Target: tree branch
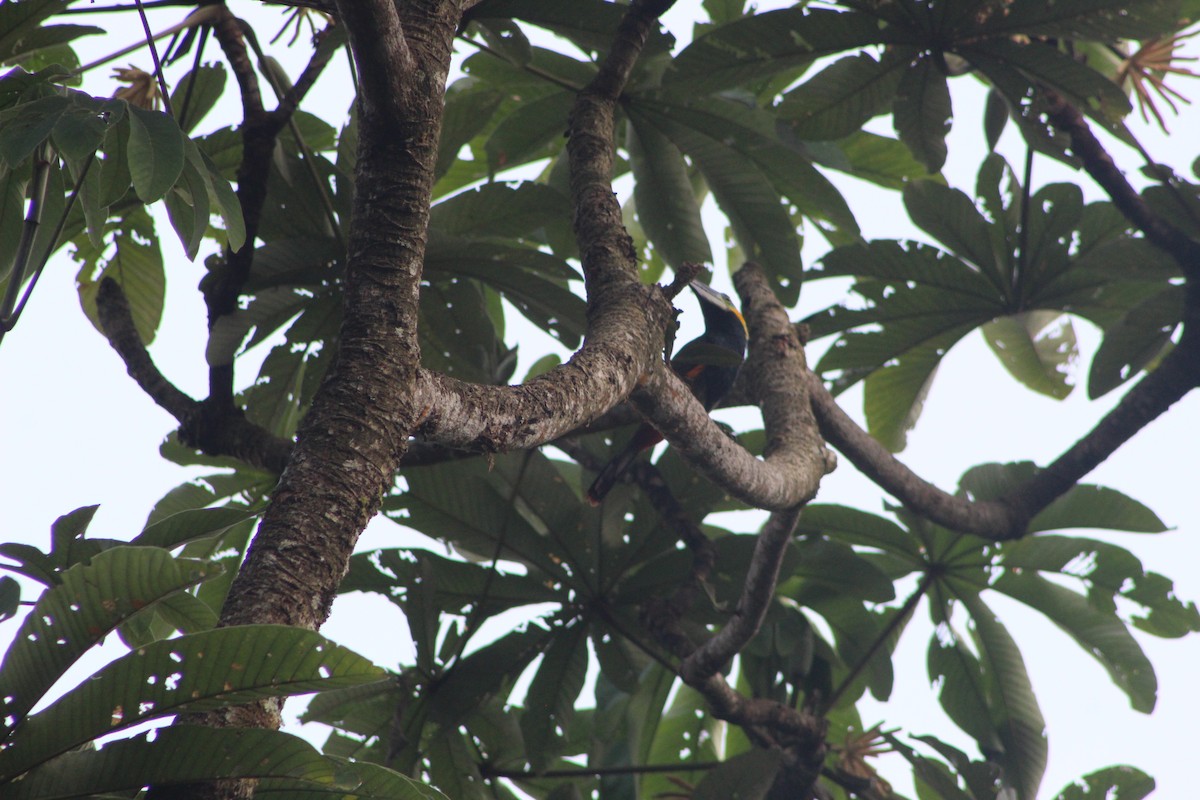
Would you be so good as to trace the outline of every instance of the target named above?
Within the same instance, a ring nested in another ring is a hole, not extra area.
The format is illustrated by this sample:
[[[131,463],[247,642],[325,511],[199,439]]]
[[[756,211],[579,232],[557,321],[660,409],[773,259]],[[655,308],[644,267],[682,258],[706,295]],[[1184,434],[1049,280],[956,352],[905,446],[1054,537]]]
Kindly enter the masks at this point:
[[[741,651],[760,628],[775,591],[779,570],[799,515],[799,508],[773,513],[760,531],[742,592],[732,618],[710,639],[684,660],[680,668],[681,678],[690,685],[699,686],[722,669],[725,664]]]
[[[768,443],[763,461],[757,459],[723,433],[677,377],[663,364],[630,396],[636,406],[692,465],[735,497],[754,507],[780,511],[803,504],[814,498],[821,478],[836,466],[831,454],[824,446],[808,403],[807,369],[803,350],[795,331],[757,264],[748,263],[734,277],[750,332],[750,354],[742,370],[747,394],[761,406]]]
[[[125,363],[127,371],[150,398],[180,422],[179,437],[184,444],[198,449],[209,455],[235,457],[250,465],[278,474],[282,472],[291,450],[291,443],[275,436],[247,419],[243,411],[229,404],[196,401],[176,387],[157,369],[138,334],[128,302],[119,284],[111,278],[104,278],[98,288],[96,304],[102,331],[112,347]]]
[[[154,402],[180,421],[186,419],[201,404],[180,390],[163,375],[151,358],[137,331],[129,304],[119,284],[109,276],[101,280],[98,288],[96,301],[99,320],[102,331],[110,344],[124,362],[128,373]]]
[[[1168,253],[1176,262],[1190,281],[1200,279],[1200,244],[1157,215],[1128,181],[1091,130],[1082,114],[1055,92],[1043,88],[1048,106],[1048,118],[1052,125],[1069,136],[1072,150],[1082,161],[1086,171],[1106,192],[1123,215],[1141,230],[1149,241]]]
[[[990,501],[973,501],[950,494],[921,479],[846,415],[815,375],[809,379],[812,407],[824,436],[865,475],[910,509],[945,527],[997,541],[1020,538],[1026,534],[1029,521],[1069,489],[1187,393],[1200,384],[1200,313],[1190,311],[1180,342],[1151,373],[1142,378],[1094,428],[1033,478],[1003,497]]]

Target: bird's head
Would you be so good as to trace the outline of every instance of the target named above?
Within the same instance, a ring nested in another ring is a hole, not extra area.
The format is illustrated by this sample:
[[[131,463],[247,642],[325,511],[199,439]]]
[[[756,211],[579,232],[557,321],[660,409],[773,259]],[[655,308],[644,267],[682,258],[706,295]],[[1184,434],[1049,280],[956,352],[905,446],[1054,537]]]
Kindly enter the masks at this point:
[[[711,329],[716,325],[728,329],[733,333],[740,325],[740,333],[744,340],[748,338],[748,330],[744,317],[730,297],[701,282],[694,280],[689,285],[698,297],[706,322],[707,327]],[[736,319],[736,326],[732,321]]]

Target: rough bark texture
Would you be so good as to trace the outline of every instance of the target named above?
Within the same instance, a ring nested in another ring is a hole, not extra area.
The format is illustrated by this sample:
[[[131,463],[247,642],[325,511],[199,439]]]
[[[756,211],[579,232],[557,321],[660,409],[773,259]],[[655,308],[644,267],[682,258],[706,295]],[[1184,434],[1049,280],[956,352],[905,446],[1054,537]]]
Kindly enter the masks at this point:
[[[635,405],[689,462],[735,497],[755,507],[771,510],[789,510],[814,498],[821,478],[835,467],[832,454],[825,448],[809,405],[807,371],[803,349],[785,312],[770,289],[762,269],[750,262],[734,276],[751,336],[748,359],[743,369],[747,391],[762,410],[768,444],[762,461],[756,458],[722,432],[682,382],[661,363],[631,397]]]

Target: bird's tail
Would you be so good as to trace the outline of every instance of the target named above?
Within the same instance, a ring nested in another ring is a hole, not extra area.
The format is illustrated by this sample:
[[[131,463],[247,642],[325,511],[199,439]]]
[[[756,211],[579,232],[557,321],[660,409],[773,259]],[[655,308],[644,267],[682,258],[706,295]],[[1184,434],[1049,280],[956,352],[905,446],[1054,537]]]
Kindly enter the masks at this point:
[[[616,483],[636,459],[641,452],[641,447],[629,446],[614,458],[600,471],[585,495],[589,503],[593,506],[598,506]]]

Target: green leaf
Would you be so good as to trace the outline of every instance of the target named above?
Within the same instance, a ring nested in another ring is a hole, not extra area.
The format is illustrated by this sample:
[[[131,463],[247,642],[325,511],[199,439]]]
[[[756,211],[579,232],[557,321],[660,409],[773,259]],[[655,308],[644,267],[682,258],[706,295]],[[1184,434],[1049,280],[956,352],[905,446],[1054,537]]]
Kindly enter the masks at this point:
[[[473,606],[488,616],[522,605],[558,601],[562,597],[557,591],[532,577],[502,572],[487,566],[448,559],[427,551],[390,549],[352,556],[350,570],[338,592],[361,591],[376,591],[396,601],[395,588],[425,582],[430,584],[440,608],[464,611]],[[421,568],[422,563],[430,565],[428,575]]]
[[[1153,778],[1135,767],[1127,766],[1111,766],[1086,775],[1065,788],[1057,795],[1056,800],[1142,800],[1154,791],[1156,784]]]
[[[1018,33],[1050,37],[1086,40],[1144,39],[1176,29],[1178,22],[1178,3],[1147,0],[1132,3],[1127,0],[1058,0],[1050,4],[1033,0],[1017,0],[1006,5],[1003,12],[990,14],[979,21],[979,31],[994,36],[1005,36]]]
[[[0,622],[13,618],[20,607],[21,587],[19,582],[8,576],[0,576]]]
[[[466,76],[456,80],[447,87],[435,177],[439,179],[446,175],[458,157],[462,148],[485,128],[504,100],[503,93],[476,77]],[[343,140],[348,138],[344,132],[339,141],[339,151],[343,146]],[[339,167],[343,160],[339,154]]]
[[[527,248],[485,241],[436,236],[428,243],[425,262],[426,276],[433,279],[443,276],[452,276],[473,278],[496,289],[531,321],[561,340],[567,347],[575,347],[581,339],[585,325],[585,303],[564,284],[575,276],[574,272],[561,258]]]
[[[13,800],[32,800],[36,798],[92,796],[98,792],[119,792],[139,789],[148,784],[164,787],[220,778],[255,778],[261,780],[257,790],[268,797],[283,785],[289,798],[310,798],[298,789],[306,789],[326,798],[332,794],[345,798],[394,798],[398,800],[445,800],[437,791],[391,772],[386,783],[382,782],[384,768],[365,764],[350,765],[325,757],[302,739],[276,731],[249,729],[218,729],[196,726],[169,726],[140,737],[110,743],[98,750],[84,750],[66,753],[37,768],[8,785],[5,795]]]
[[[567,125],[567,117],[574,103],[574,95],[564,90],[522,104],[498,124],[485,144],[489,173],[511,168],[537,159],[551,156],[561,148]]]
[[[1094,528],[1143,533],[1160,533],[1169,530],[1163,521],[1148,507],[1117,490],[1095,485],[1079,484],[1070,489],[1034,518],[1029,525],[1029,533],[1072,528]]]
[[[1003,95],[993,87],[988,91],[984,117],[984,131],[989,151],[994,152],[1009,119],[1009,112],[1008,105]]]
[[[612,46],[614,36],[623,14],[621,8],[600,0],[577,0],[568,6],[555,3],[548,4],[537,0],[487,0],[471,11],[473,17],[515,17],[551,31],[569,40],[584,50],[604,52]],[[670,44],[662,40],[670,38],[661,34],[651,33],[650,47],[652,52]]]
[[[171,549],[194,541],[224,536],[233,528],[256,519],[257,514],[241,508],[195,508],[176,513],[148,524],[130,544]]]
[[[1077,357],[1078,350],[1073,326],[1069,318],[1055,311],[1031,311],[1004,317],[985,324],[982,329],[985,340],[1009,373],[1028,388],[1050,397],[1061,400],[1068,396],[1073,388],[1071,380],[1070,367]]]
[[[1004,768],[1005,782],[1015,787],[1020,800],[1034,800],[1046,767],[1048,751],[1044,720],[1032,689],[1023,659],[1012,637],[991,610],[975,594],[965,594],[958,596],[974,622],[974,637],[991,686],[988,697],[993,724],[1002,746],[999,760]]]
[[[96,554],[88,563],[78,564],[61,573],[59,584],[44,592],[17,632],[0,668],[0,719],[13,720],[5,726],[17,725],[73,663],[107,634],[135,614],[172,594],[215,575],[208,565],[189,560],[176,560],[167,552],[158,548],[116,547]]]
[[[183,169],[185,156],[184,147],[185,138],[173,120],[165,114],[129,106],[130,131],[127,146],[129,168],[134,188],[140,199],[146,203],[152,203],[162,198],[178,179]]]
[[[1105,328],[1103,340],[1092,360],[1088,376],[1088,399],[1096,399],[1129,380],[1158,361],[1171,347],[1172,337],[1182,318],[1184,309],[1184,289],[1178,286],[1169,286],[1130,309],[1113,324]]]
[[[782,754],[777,750],[755,749],[729,759],[707,773],[691,794],[692,800],[762,800],[766,798],[776,776],[782,767]]]
[[[165,300],[165,277],[161,252],[151,219],[143,208],[138,208],[127,219],[125,224],[113,236],[113,251],[99,276],[94,279],[87,278],[88,266],[84,267],[77,278],[81,304],[90,319],[99,330],[98,314],[95,309],[95,295],[102,280],[112,278],[120,285],[129,304],[135,326],[143,344],[149,344],[154,340],[161,317]]]
[[[224,91],[226,76],[223,62],[214,62],[201,65],[186,74],[175,86],[171,94],[171,105],[175,112],[180,128],[187,133],[191,133],[214,106]]]
[[[81,94],[71,94],[72,104],[58,120],[51,134],[51,141],[67,161],[77,168],[101,146],[109,131],[123,118],[124,104],[111,100],[96,100]]]
[[[664,84],[696,94],[709,93],[751,82],[810,64],[819,57],[890,40],[891,31],[881,30],[877,20],[868,14],[797,7],[751,15],[709,30],[678,54],[664,78]]]
[[[310,293],[288,286],[280,286],[262,290],[256,293],[243,308],[218,318],[212,326],[205,357],[211,367],[231,363],[252,331],[254,336],[243,346],[248,347],[264,339],[303,310],[312,300]]]
[[[895,589],[891,580],[873,564],[860,556],[850,547],[842,543],[814,537],[797,545],[801,555],[799,563],[780,584],[779,593],[786,595],[804,584],[819,585],[832,592],[876,603],[885,603],[895,599]]]
[[[953,634],[940,632],[931,638],[927,654],[928,679],[939,688],[938,697],[939,703],[953,722],[966,733],[974,738],[985,751],[997,751],[1002,745],[990,723],[991,716],[982,666],[976,656]]]
[[[463,192],[433,206],[430,212],[430,228],[440,236],[475,238],[497,237],[502,238],[534,237],[544,241],[543,229],[558,227],[567,230],[570,225],[567,199],[551,186],[524,181],[513,184],[495,182]],[[573,271],[569,270],[563,274],[573,275]]]
[[[892,747],[899,754],[913,766],[914,783],[919,800],[977,800],[990,796],[986,793],[971,795],[961,790],[957,777],[946,764],[935,759],[924,757],[889,733],[885,731],[882,735]],[[996,783],[993,779],[986,788],[995,795]],[[930,737],[915,737],[923,740]]]
[[[712,253],[700,214],[700,209],[683,156],[668,138],[651,125],[639,124],[640,116],[631,116],[626,140],[635,181],[633,192],[639,219],[646,234],[672,269],[677,269],[685,262],[708,263],[712,261]]]
[[[931,59],[923,57],[905,71],[895,91],[893,107],[894,123],[901,140],[930,173],[938,173],[945,163],[947,155],[946,136],[949,132],[952,113],[951,100],[945,74],[934,66]]]
[[[551,576],[566,577],[561,564],[575,555],[569,544],[570,538],[551,538],[551,529],[544,522],[534,525],[532,521],[511,507],[512,487],[502,475],[490,470],[480,460],[447,463],[405,471],[410,490],[405,494],[385,501],[385,511],[390,515],[398,513],[401,507],[407,510],[407,516],[401,516],[404,525],[452,542],[458,550],[476,560],[490,560],[496,552],[503,558],[517,561]],[[548,492],[551,487],[539,480],[538,485],[527,488],[526,492]],[[573,513],[577,518],[580,513],[577,500]]]
[[[802,84],[786,93],[777,109],[782,124],[786,126],[800,139],[817,140],[838,139],[849,135],[860,129],[867,121],[883,113],[896,96],[898,86],[905,72],[907,51],[878,61],[866,53],[841,58]]]
[[[0,113],[0,164],[13,170],[31,156],[36,148],[47,139],[71,104],[68,98],[52,94],[15,107]]]
[[[1053,45],[1036,41],[1021,44],[1005,39],[991,39],[972,47],[964,53],[970,61],[976,51],[998,60],[1009,69],[1016,69],[1040,84],[1053,88],[1065,95],[1082,111],[1099,122],[1110,126],[1131,111],[1130,101],[1118,85],[1103,74],[1079,62]]]
[[[196,167],[192,161],[188,159],[185,163],[182,173],[182,181],[170,190],[164,198],[172,226],[178,235],[188,258],[194,261],[209,225],[209,196],[210,188],[208,180]]]
[[[997,262],[989,232],[990,223],[980,214],[971,198],[961,191],[944,186],[933,181],[918,181],[905,187],[903,195],[906,210],[914,223],[945,246],[949,250],[973,266],[996,289],[995,293],[1006,297],[1009,291],[1009,282],[1003,265]]]
[[[680,107],[660,106],[656,111],[645,105],[629,110],[631,116],[642,115],[687,154],[703,175],[721,209],[730,220],[738,241],[747,258],[761,260],[782,302],[791,306],[798,297],[803,268],[800,256],[800,241],[780,195],[764,168],[730,145],[736,141],[722,135],[729,125],[715,114],[685,116],[689,111]]]
[[[97,737],[184,710],[202,711],[269,697],[294,695],[377,680],[384,672],[366,660],[311,631],[280,625],[254,625],[222,628],[154,642],[113,661],[49,707],[23,720],[8,738],[5,751],[0,752],[0,775],[11,777]]]
[[[287,779],[267,779],[259,782],[255,789],[255,795],[259,797],[281,796],[290,800],[329,800],[331,795],[343,800],[449,800],[446,796],[434,788],[386,767],[361,760],[353,761],[326,754],[326,759],[333,763],[335,774],[335,788],[332,792],[325,784],[300,783]]]
[[[828,166],[859,178],[893,190],[903,189],[909,182],[928,177],[925,167],[915,160],[907,146],[897,140],[864,131],[860,131],[836,143],[841,155],[840,163],[829,163]]]
[[[34,54],[51,50],[86,35],[104,34],[106,30],[94,26],[66,24],[42,26],[29,31],[14,42],[7,36],[0,40],[0,61],[7,63],[20,63],[30,64],[29,56]],[[4,52],[5,45],[9,45],[8,52]],[[4,20],[0,17],[0,30]]]
[[[552,638],[527,692],[525,702],[525,712],[521,718],[521,725],[531,763],[535,769],[544,768],[558,748],[556,729],[566,729],[574,711],[574,704],[584,685],[589,658],[587,644],[586,626],[578,620],[552,630]]]
[[[872,548],[885,552],[916,560],[921,557],[921,549],[910,533],[889,519],[846,506],[822,504],[813,504],[806,507],[796,529],[796,534],[817,534],[826,535],[852,545]]]
[[[505,686],[509,686],[548,645],[552,638],[552,632],[530,624],[526,629],[513,632],[473,652],[455,664],[438,685],[436,692],[430,699],[430,719],[448,729],[455,728],[471,715],[477,713],[487,698],[497,693]]]
[[[1007,570],[992,583],[991,587],[1041,612],[1074,639],[1081,648],[1104,666],[1113,682],[1127,695],[1133,708],[1143,713],[1150,714],[1156,704],[1157,682],[1153,666],[1124,623],[1113,613],[1106,613],[1092,606],[1085,597],[1032,573]]]
[[[939,365],[946,352],[962,337],[958,330],[953,330],[942,336],[936,337],[922,345],[912,348],[886,365],[870,374],[864,381],[864,409],[869,433],[891,452],[900,452],[907,446],[907,432],[913,429],[919,419]]]
[[[1172,582],[1163,576],[1145,571],[1140,561],[1125,549],[1104,542],[1083,538],[1043,534],[1003,545],[1001,566],[1006,568],[1060,572],[1065,575],[1086,582],[1089,602],[1099,610],[1116,611],[1118,597],[1147,611],[1146,616],[1132,616],[1132,622],[1137,628],[1157,636],[1172,638],[1200,629],[1200,612],[1194,603],[1183,601],[1176,596]]]

